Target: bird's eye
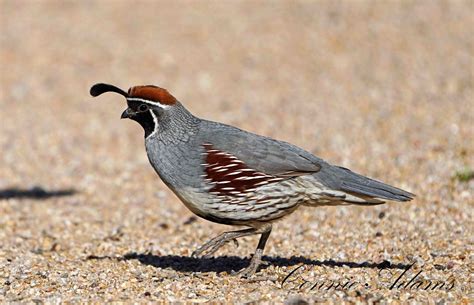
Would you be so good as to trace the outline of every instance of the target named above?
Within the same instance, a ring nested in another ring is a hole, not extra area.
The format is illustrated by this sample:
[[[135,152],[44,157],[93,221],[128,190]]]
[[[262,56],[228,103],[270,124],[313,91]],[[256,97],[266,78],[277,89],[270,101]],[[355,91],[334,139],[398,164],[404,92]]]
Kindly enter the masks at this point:
[[[144,104],[140,105],[138,109],[140,112],[144,112],[148,110],[148,106]]]

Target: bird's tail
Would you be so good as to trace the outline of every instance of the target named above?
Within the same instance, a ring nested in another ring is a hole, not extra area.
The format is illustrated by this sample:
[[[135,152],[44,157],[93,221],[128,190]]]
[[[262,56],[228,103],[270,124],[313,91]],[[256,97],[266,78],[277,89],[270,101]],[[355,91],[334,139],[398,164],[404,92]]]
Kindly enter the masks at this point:
[[[412,200],[415,196],[414,194],[378,181],[355,173],[348,169],[341,167],[335,167],[335,171],[340,181],[340,190],[344,191],[357,196],[359,195],[366,196],[370,198],[377,198],[395,201],[403,202]]]
[[[375,205],[382,204],[387,200],[403,202],[412,200],[415,196],[414,194],[361,175],[357,174],[346,168],[335,166],[329,166],[324,168],[314,176],[327,188],[318,194],[318,196],[324,196],[329,205],[349,204],[366,205]]]

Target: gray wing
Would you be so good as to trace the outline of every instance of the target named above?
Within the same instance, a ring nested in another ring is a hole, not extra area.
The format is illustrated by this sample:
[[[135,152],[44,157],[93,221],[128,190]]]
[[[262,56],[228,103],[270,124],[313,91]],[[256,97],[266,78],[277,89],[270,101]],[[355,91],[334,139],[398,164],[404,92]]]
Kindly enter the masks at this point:
[[[289,177],[298,176],[316,173],[321,170],[321,167],[325,162],[306,151],[292,144],[247,132],[231,126],[212,122],[208,122],[209,126],[213,131],[208,141],[212,143],[217,149],[230,153],[255,170],[271,175],[282,177]]]
[[[364,198],[379,198],[397,201],[410,201],[416,196],[411,193],[353,172],[348,169],[332,165],[304,150],[292,144],[247,132],[231,126],[207,121],[209,125],[215,132],[210,141],[219,149],[232,154],[252,168],[264,173],[280,177],[290,177],[306,175],[311,175],[322,184],[331,189],[338,190]]]

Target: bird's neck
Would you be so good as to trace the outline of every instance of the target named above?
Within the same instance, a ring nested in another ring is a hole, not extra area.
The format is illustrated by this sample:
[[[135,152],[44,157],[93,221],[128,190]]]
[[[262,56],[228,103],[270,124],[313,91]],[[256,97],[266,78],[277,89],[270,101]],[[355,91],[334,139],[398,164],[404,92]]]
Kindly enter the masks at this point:
[[[156,134],[151,135],[161,140],[168,143],[187,142],[197,131],[199,124],[201,120],[196,117],[181,105],[179,104],[168,114],[163,116],[158,119],[158,128]]]

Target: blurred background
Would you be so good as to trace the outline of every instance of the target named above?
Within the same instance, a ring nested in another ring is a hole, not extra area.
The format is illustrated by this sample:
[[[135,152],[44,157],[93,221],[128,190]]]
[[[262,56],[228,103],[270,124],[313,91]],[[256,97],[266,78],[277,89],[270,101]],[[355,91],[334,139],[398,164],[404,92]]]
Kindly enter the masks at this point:
[[[126,90],[132,85],[153,84],[166,88],[194,114],[293,143],[329,161],[418,194],[414,203],[384,205],[374,208],[346,207],[300,211],[278,225],[267,249],[268,255],[287,257],[298,255],[319,259],[407,262],[418,258],[428,264],[452,264],[458,273],[468,272],[466,255],[472,240],[474,105],[473,55],[474,17],[473,1],[94,1],[0,1],[0,11],[0,241],[0,281],[11,282],[0,293],[7,299],[71,293],[66,287],[80,280],[78,275],[60,287],[51,284],[53,275],[43,277],[33,274],[15,281],[16,275],[33,268],[56,270],[56,274],[79,268],[88,282],[102,264],[118,271],[117,261],[86,264],[81,259],[90,255],[114,257],[128,252],[187,255],[199,244],[226,227],[195,219],[164,185],[147,162],[141,126],[131,121],[118,120],[126,102],[114,94],[91,99],[88,88],[96,82],[108,82]],[[246,256],[255,247],[253,238],[236,250],[227,248],[218,253]],[[106,278],[128,282],[129,272]],[[382,235],[373,247],[366,246],[378,231]],[[319,243],[318,250],[302,244]],[[447,255],[430,255],[438,249]],[[93,297],[100,285],[89,291]],[[57,264],[62,258],[71,264]],[[28,286],[35,280],[37,288]],[[293,236],[291,244],[286,237]]]

